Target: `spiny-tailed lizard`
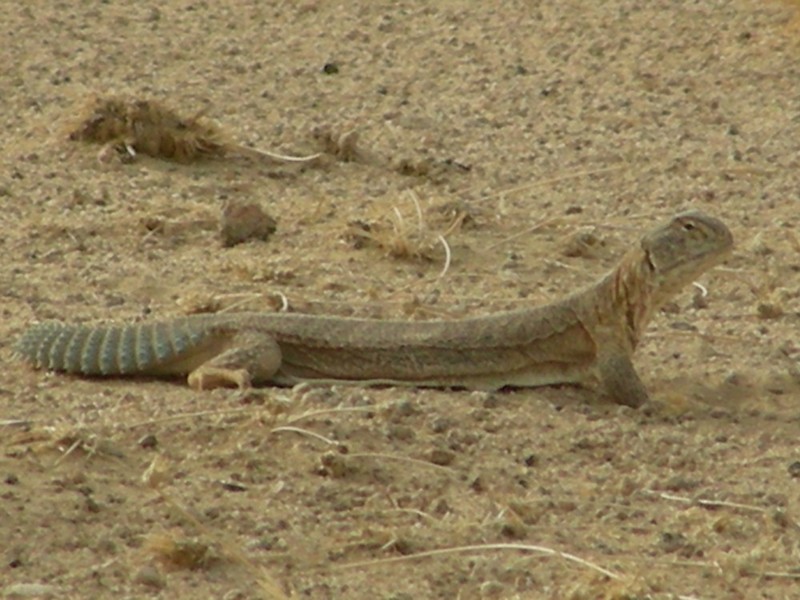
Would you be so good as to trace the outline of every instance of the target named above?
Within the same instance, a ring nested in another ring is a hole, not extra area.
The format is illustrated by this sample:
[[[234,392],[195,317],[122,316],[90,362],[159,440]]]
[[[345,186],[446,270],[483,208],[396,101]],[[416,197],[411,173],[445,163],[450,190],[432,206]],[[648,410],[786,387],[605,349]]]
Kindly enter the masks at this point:
[[[49,321],[34,325],[21,336],[16,347],[17,354],[37,368],[87,375],[136,375],[159,376],[188,375],[188,384],[197,390],[234,385],[244,388],[255,382],[288,385],[311,380],[377,385],[402,385],[493,390],[507,386],[522,387],[572,383],[599,383],[601,391],[617,403],[639,408],[649,396],[630,359],[649,320],[665,302],[728,254],[734,244],[731,232],[721,221],[696,210],[680,213],[648,232],[622,257],[618,265],[595,284],[552,304],[463,319],[413,322],[279,313],[237,313],[187,316],[161,322],[88,326]]]

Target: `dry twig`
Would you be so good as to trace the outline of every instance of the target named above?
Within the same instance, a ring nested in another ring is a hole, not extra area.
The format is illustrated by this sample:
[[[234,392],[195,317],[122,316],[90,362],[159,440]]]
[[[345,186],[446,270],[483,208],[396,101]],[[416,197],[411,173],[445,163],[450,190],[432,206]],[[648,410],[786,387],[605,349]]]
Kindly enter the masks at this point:
[[[347,569],[374,566],[416,560],[422,558],[454,554],[484,552],[490,550],[515,550],[529,552],[534,552],[563,559],[589,568],[615,580],[623,578],[618,574],[572,554],[559,551],[544,546],[524,544],[497,543],[490,544],[469,545],[438,549],[411,554],[403,556],[357,562],[334,566],[333,569]]]

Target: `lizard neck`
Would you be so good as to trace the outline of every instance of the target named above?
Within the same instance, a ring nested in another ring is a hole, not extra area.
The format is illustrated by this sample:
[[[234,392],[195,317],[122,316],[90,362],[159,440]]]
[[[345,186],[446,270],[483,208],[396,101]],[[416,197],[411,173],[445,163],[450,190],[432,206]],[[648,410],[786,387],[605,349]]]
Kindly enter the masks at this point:
[[[624,323],[629,341],[633,349],[636,347],[643,332],[657,309],[656,285],[644,251],[637,247],[624,255],[617,267],[606,277],[610,288],[609,293],[612,306],[617,313],[624,316]]]

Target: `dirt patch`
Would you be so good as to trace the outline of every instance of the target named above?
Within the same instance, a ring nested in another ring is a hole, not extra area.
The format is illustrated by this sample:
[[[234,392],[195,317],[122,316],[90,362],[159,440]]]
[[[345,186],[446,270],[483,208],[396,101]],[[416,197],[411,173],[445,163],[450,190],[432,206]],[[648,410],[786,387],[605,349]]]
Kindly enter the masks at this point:
[[[798,592],[800,541],[799,375],[800,249],[798,226],[800,77],[796,2],[612,2],[507,2],[479,8],[472,2],[165,3],[6,6],[0,179],[3,318],[0,426],[2,431],[0,588],[9,597],[486,598],[790,597]],[[738,240],[734,256],[657,315],[635,360],[658,404],[645,412],[603,404],[590,390],[565,387],[497,394],[336,386],[195,393],[178,381],[80,379],[31,371],[12,359],[12,342],[31,320],[135,319],[234,308],[422,319],[478,314],[554,300],[603,273],[639,234],[660,219],[690,206],[724,218]],[[325,151],[329,159],[308,164],[194,157],[184,164],[137,152],[136,161],[98,160],[97,147],[67,139],[68,122],[90,95],[143,98],[177,108],[245,146],[297,157]],[[219,218],[227,202],[251,202],[277,221],[268,238],[222,247]]]

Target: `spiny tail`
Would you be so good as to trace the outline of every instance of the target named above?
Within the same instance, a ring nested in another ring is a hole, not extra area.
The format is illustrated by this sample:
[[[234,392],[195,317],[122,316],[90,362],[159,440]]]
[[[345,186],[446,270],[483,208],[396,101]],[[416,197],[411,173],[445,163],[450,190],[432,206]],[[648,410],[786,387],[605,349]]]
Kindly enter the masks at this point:
[[[48,321],[32,326],[18,340],[15,350],[18,356],[36,368],[86,375],[120,375],[141,373],[160,367],[178,358],[202,342],[207,333],[207,329],[179,320],[175,322],[94,326],[64,324],[59,321]]]

